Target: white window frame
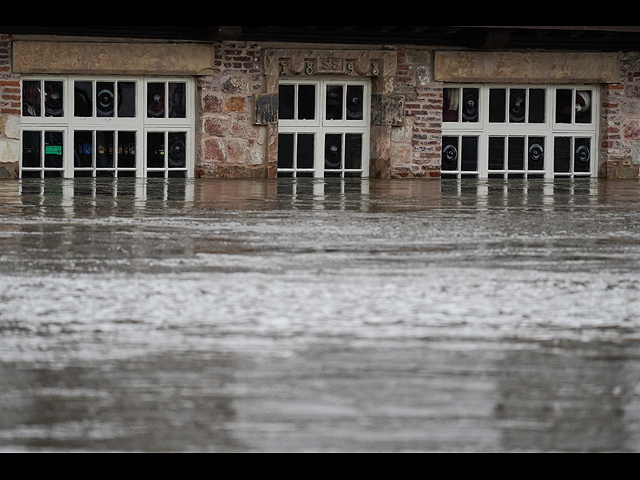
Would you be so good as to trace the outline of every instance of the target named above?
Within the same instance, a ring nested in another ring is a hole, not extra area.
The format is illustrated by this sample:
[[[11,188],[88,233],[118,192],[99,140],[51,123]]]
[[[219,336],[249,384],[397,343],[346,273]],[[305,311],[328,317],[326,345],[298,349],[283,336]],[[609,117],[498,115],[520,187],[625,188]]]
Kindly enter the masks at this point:
[[[21,116],[21,149],[24,149],[24,132],[38,131],[42,132],[41,141],[44,149],[44,132],[63,132],[63,169],[49,169],[44,166],[45,153],[41,152],[41,167],[23,167],[23,152],[20,163],[20,175],[22,179],[25,172],[40,172],[41,178],[51,171],[55,176],[59,171],[64,178],[74,178],[77,171],[80,177],[90,173],[92,177],[99,176],[101,172],[128,175],[134,174],[136,178],[145,178],[162,174],[167,179],[176,174],[191,178],[195,177],[195,83],[193,78],[181,77],[85,76],[43,76],[26,76],[21,79],[21,93],[25,82],[41,81],[42,104],[40,117]],[[119,168],[117,163],[118,153],[114,144],[114,168],[98,168],[96,161],[96,132],[124,132],[136,132],[136,169]],[[148,133],[165,132],[165,139],[172,133],[186,133],[186,168],[174,169],[168,168],[168,152],[165,151],[165,169],[148,169],[148,160],[147,141]],[[177,119],[163,118],[149,118],[147,114],[147,100],[148,86],[152,83],[165,83],[165,111],[168,112],[169,98],[168,83],[186,83],[186,117]],[[44,83],[50,81],[63,81],[64,103],[64,116],[59,118],[44,117]],[[136,118],[119,118],[117,110],[118,82],[135,83],[136,93]],[[97,84],[102,82],[115,83],[116,109],[113,117],[98,117],[96,109]],[[93,162],[91,168],[75,168],[75,132],[92,132],[94,145],[92,150]],[[75,82],[93,82],[93,108],[92,117],[75,117]]]
[[[537,177],[544,176],[547,180],[562,177],[576,178],[581,177],[598,177],[599,143],[599,124],[600,88],[596,85],[546,85],[512,84],[445,84],[444,89],[460,89],[461,102],[458,122],[443,122],[442,138],[459,137],[461,146],[463,137],[479,137],[478,167],[477,171],[461,171],[462,153],[460,148],[458,163],[458,169],[454,171],[442,171],[443,176],[474,177],[484,179],[502,176],[507,179],[511,176]],[[589,139],[591,143],[591,164],[589,173],[575,172],[574,152],[571,158],[571,173],[555,173],[555,138],[571,136],[575,145],[575,139]],[[527,90],[527,100],[530,96],[530,90],[546,90],[545,123],[529,123],[529,100],[526,106],[525,123],[511,123],[509,116],[510,94],[511,90]],[[462,101],[464,89],[480,89],[479,121],[475,123],[466,123],[462,121]],[[508,170],[508,138],[525,138],[525,165],[523,170]],[[529,170],[528,152],[529,138],[545,137],[545,170]],[[506,115],[504,123],[490,123],[490,98],[492,89],[505,89],[507,93],[506,102]],[[572,90],[572,124],[557,124],[556,107],[558,90]],[[505,170],[489,170],[489,139],[493,137],[505,138]],[[576,124],[576,94],[580,91],[592,91],[592,103],[591,124]]]
[[[314,178],[325,178],[329,175],[340,173],[340,177],[344,178],[351,173],[361,173],[361,179],[369,178],[370,162],[370,129],[371,93],[371,82],[367,80],[351,80],[343,78],[302,79],[290,78],[281,78],[280,85],[316,85],[316,118],[312,120],[279,120],[279,135],[295,134],[294,147],[294,169],[278,169],[278,173],[291,174],[295,177],[299,174],[313,174]],[[364,86],[363,120],[347,120],[347,102],[343,102],[343,120],[326,120],[326,90],[329,85],[345,86],[345,97],[349,86]],[[362,156],[362,169],[350,170],[343,168],[334,171],[325,168],[325,149],[326,135],[343,135],[342,165],[346,167],[346,134],[363,135]],[[297,169],[297,135],[311,135],[315,135],[314,169]],[[295,108],[297,118],[298,98],[296,87]]]

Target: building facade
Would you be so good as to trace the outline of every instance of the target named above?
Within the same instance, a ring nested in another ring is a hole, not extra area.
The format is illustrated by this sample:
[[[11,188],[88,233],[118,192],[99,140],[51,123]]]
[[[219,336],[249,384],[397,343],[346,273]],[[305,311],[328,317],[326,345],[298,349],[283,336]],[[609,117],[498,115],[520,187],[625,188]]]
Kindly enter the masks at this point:
[[[565,177],[638,178],[640,170],[640,27],[218,27],[0,27],[0,73],[0,178],[152,177],[167,178],[442,178],[548,178]]]

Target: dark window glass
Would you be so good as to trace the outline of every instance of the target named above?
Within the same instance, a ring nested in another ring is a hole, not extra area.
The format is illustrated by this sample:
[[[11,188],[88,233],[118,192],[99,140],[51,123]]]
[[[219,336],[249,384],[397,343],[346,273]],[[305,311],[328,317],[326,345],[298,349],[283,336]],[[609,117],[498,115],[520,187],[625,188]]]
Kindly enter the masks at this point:
[[[446,88],[444,91],[444,98],[443,119],[445,123],[456,123],[460,121],[459,107],[460,105],[460,89],[454,88],[456,89]]]
[[[459,163],[459,137],[443,137],[442,168],[443,171],[457,171]]]
[[[298,92],[298,120],[314,120],[316,116],[316,85],[300,85]]]
[[[42,136],[42,132],[26,131],[23,134],[23,159],[22,164],[23,168],[38,168],[42,167],[41,161],[42,157],[41,154]]]
[[[533,124],[541,124],[546,123],[546,90],[542,89],[531,89],[529,92],[529,122]]]
[[[45,116],[48,117],[57,118],[64,117],[64,101],[63,82],[49,81],[45,81]]]
[[[524,89],[510,89],[510,105],[509,109],[510,117],[510,123],[525,123],[526,119],[527,95],[527,91]]]
[[[75,82],[75,89],[74,98],[75,102],[74,113],[75,117],[93,117],[93,82]]]
[[[325,168],[330,170],[341,169],[342,167],[342,151],[343,147],[342,143],[343,135],[339,134],[330,134],[326,135],[325,144]]]
[[[525,154],[524,156],[525,148],[525,138],[515,137],[513,138],[509,138],[509,151],[508,166],[509,170],[524,170],[525,166]]]
[[[344,98],[344,86],[339,86],[329,85],[327,88],[327,105],[326,120],[343,120]]]
[[[592,91],[578,91],[576,94],[576,124],[588,124],[592,123],[593,99],[593,95]]]
[[[528,169],[531,171],[539,171],[545,169],[545,137],[529,137],[528,164]]]
[[[41,81],[23,81],[23,93],[22,97],[23,105],[23,116],[28,117],[40,117],[42,113],[42,108]]]
[[[489,140],[489,170],[499,171],[505,169],[505,137],[491,137]]]
[[[185,83],[169,83],[169,118],[176,119],[182,119],[186,118],[186,107],[187,103],[186,98],[187,87]]]
[[[178,133],[169,133],[169,168],[186,168],[186,156],[187,152],[186,143],[187,145],[186,133],[182,132]]]
[[[165,91],[166,89],[164,83],[148,83],[147,108],[147,114],[148,118],[166,118],[166,104],[165,99],[166,95]]]
[[[118,82],[118,117],[123,118],[136,118],[136,82]]]
[[[347,89],[347,120],[351,120],[355,121],[364,119],[364,86],[349,86]]]
[[[491,89],[490,94],[490,123],[506,123],[506,89]]]
[[[118,132],[118,168],[136,168],[136,157],[137,153],[136,136],[136,132]]]
[[[345,163],[345,168],[351,170],[357,170],[362,169],[363,134],[346,134],[346,140]]]
[[[591,172],[592,148],[591,143],[591,139],[577,138],[575,140],[575,173],[587,173]]]
[[[96,84],[97,94],[97,117],[102,118],[111,118],[115,116],[115,83],[111,82],[99,82]]]
[[[279,89],[279,118],[282,120],[295,120],[295,99],[296,85],[281,85]]]
[[[62,168],[63,166],[64,151],[63,146],[63,132],[45,132],[45,168]]]
[[[93,168],[93,133],[90,131],[76,131],[74,135],[74,164],[75,168]]]
[[[556,109],[556,123],[561,124],[571,124],[573,120],[573,95],[572,90],[557,90]]]
[[[298,162],[297,167],[299,169],[313,169],[315,164],[315,135],[311,134],[300,134],[298,137],[298,145],[297,158]]]
[[[278,168],[283,169],[290,169],[294,168],[294,148],[295,134],[279,134],[278,158]]]
[[[480,89],[464,89],[463,93],[462,112],[463,122],[470,123],[476,123],[479,121],[480,99]]]
[[[115,168],[114,153],[114,139],[115,137],[114,132],[106,132],[98,131],[96,134],[96,168]]]
[[[555,144],[554,153],[555,157],[554,168],[555,173],[571,173],[572,138],[566,137],[555,137]]]
[[[148,151],[147,160],[147,164],[148,168],[165,168],[165,137],[164,133],[148,133],[148,142],[147,147]]]
[[[476,137],[463,137],[462,144],[462,159],[461,170],[464,172],[474,172],[478,170],[478,163],[479,139]]]

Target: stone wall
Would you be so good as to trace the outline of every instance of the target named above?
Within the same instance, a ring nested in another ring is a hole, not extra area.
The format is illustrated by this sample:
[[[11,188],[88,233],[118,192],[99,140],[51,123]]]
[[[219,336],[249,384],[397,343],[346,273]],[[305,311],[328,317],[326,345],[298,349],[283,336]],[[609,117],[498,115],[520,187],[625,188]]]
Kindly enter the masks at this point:
[[[20,86],[19,77],[12,73],[11,56],[11,40],[8,36],[0,36],[0,178],[18,178],[19,174],[20,142]]]

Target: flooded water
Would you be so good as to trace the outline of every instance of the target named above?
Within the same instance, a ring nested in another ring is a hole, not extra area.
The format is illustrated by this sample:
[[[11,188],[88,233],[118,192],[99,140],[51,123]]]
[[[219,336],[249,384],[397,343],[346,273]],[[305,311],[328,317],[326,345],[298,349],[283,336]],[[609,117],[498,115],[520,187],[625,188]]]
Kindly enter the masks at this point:
[[[353,452],[443,451],[512,452],[525,451],[640,452],[640,182],[366,181],[55,181],[0,182],[0,451]]]

